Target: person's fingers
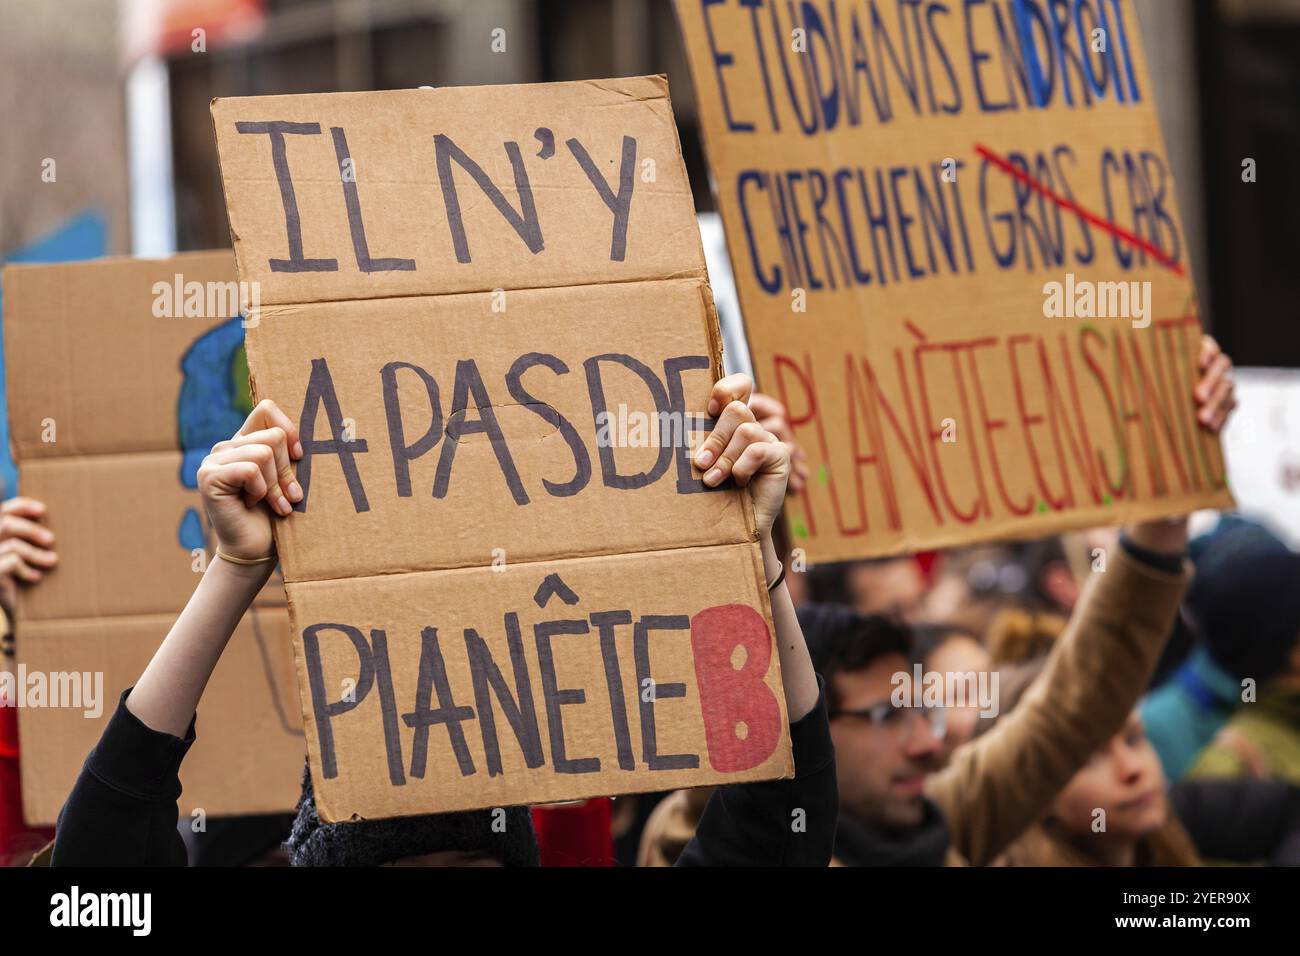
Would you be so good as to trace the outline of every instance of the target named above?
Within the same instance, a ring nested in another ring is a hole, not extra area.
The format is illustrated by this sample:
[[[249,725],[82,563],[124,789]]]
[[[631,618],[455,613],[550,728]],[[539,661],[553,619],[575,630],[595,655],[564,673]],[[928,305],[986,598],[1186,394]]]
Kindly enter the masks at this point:
[[[58,562],[58,555],[54,551],[38,547],[25,540],[18,538],[12,538],[0,543],[0,553],[11,554],[17,554],[26,564],[47,568],[53,567]]]
[[[788,448],[773,437],[770,441],[757,441],[746,446],[730,471],[737,485],[743,487],[747,485],[754,476],[765,470],[780,466],[784,461],[788,461]]]
[[[1233,367],[1231,359],[1223,353],[1219,353],[1212,360],[1210,365],[1203,373],[1201,378],[1196,387],[1195,395],[1198,402],[1205,403],[1214,393],[1221,381],[1227,378]]]
[[[707,406],[707,412],[710,417],[718,417],[720,412],[727,407],[729,403],[736,402],[747,404],[753,389],[753,383],[749,376],[742,373],[737,373],[724,377],[715,383]]]
[[[755,411],[758,422],[768,431],[779,439],[794,445],[794,440],[786,418],[782,415],[773,415],[765,417]],[[750,410],[754,410],[752,402]]]
[[[280,427],[274,426],[269,428],[245,434],[239,433],[230,440],[230,444],[235,447],[241,447],[246,445],[261,444],[270,447],[273,452],[278,483],[282,492],[292,503],[296,503],[302,499],[303,494],[296,480],[291,464],[288,434]]]
[[[42,579],[43,575],[41,571],[28,565],[16,552],[10,552],[0,556],[0,577],[14,578],[29,583],[34,583]]]
[[[268,428],[279,428],[285,432],[289,454],[296,460],[302,457],[303,451],[296,425],[291,420],[271,399],[264,399],[254,408],[241,428],[239,434],[246,435]]]
[[[30,519],[14,514],[3,514],[0,518],[0,541],[12,538],[20,538],[48,548],[53,545],[55,537],[52,531]]]
[[[700,447],[695,456],[695,463],[698,468],[708,471],[714,469],[720,455],[732,440],[734,433],[742,424],[751,423],[757,427],[752,412],[743,401],[735,400],[725,406],[717,419],[717,423]]]
[[[787,419],[788,415],[785,405],[774,397],[759,391],[754,391],[751,395],[748,403],[754,412],[757,419],[776,418]]]
[[[1198,367],[1203,370],[1207,368],[1216,356],[1222,354],[1221,348],[1217,342],[1212,336],[1206,334],[1202,336],[1200,352],[1198,358]]]
[[[214,469],[209,479],[216,483],[218,488],[230,494],[241,494],[250,506],[264,499],[276,514],[287,515],[292,511],[292,506],[281,491],[275,463],[275,455],[270,446],[263,444],[234,445],[209,455],[204,464]],[[249,470],[245,466],[252,466],[260,474],[255,482],[251,477]],[[220,471],[227,466],[241,466]]]
[[[1234,384],[1231,379],[1224,378],[1219,381],[1214,394],[1209,401],[1201,407],[1198,416],[1203,424],[1207,425],[1211,430],[1218,431],[1225,422],[1229,413],[1236,404],[1234,393]]]
[[[29,497],[17,496],[0,503],[0,514],[6,515],[12,514],[35,520],[44,519],[48,510],[43,502]]]
[[[755,421],[744,421],[737,426],[727,446],[718,456],[713,466],[704,477],[705,484],[712,486],[719,484],[729,475],[734,473],[735,466],[750,446],[757,444],[782,444]]]
[[[247,507],[254,507],[266,498],[268,485],[263,467],[258,462],[246,460],[237,460],[211,465],[206,479],[228,495],[240,497]],[[204,478],[201,471],[200,482],[202,487]],[[274,489],[279,487],[273,483],[269,486]],[[273,505],[272,510],[279,511]]]

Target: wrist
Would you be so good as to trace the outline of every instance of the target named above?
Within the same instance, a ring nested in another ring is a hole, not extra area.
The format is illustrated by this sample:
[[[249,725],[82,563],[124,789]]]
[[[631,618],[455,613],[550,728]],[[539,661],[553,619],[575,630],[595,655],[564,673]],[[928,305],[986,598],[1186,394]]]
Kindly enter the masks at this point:
[[[1166,554],[1183,554],[1188,548],[1187,520],[1185,515],[1170,519],[1159,519],[1139,522],[1123,528],[1124,535],[1135,544],[1150,551]]]
[[[770,529],[760,535],[760,548],[762,553],[765,577],[767,581],[774,580],[781,570],[782,565],[776,550],[773,538]]]
[[[260,589],[270,577],[278,563],[275,555],[260,561],[245,563],[233,559],[218,548],[208,566],[207,574],[215,574],[225,581],[250,587],[255,591]]]

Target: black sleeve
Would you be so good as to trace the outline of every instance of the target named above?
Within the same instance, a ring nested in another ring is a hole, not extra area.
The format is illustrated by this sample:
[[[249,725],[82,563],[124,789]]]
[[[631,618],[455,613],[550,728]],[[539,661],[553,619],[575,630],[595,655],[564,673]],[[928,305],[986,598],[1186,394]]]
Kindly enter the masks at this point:
[[[1300,787],[1280,780],[1232,779],[1183,779],[1170,789],[1170,798],[1180,821],[1193,839],[1199,853],[1207,859],[1237,862],[1267,861],[1271,865],[1300,866]]]
[[[1182,572],[1187,552],[1173,553],[1153,551],[1140,545],[1133,541],[1125,534],[1121,533],[1120,544],[1128,554],[1136,560],[1150,567],[1168,574],[1178,575]]]
[[[178,812],[176,803],[181,793],[178,770],[195,737],[193,720],[184,739],[146,727],[124,704],[129,690],[124,692],[99,741],[87,758],[58,819],[52,861],[53,866],[186,866],[186,850],[177,829]]]
[[[727,785],[714,790],[694,835],[677,859],[676,866],[827,866],[831,859],[838,814],[838,795],[834,757],[825,702],[825,689],[819,676],[820,697],[811,711],[790,727],[795,774],[794,778]]]

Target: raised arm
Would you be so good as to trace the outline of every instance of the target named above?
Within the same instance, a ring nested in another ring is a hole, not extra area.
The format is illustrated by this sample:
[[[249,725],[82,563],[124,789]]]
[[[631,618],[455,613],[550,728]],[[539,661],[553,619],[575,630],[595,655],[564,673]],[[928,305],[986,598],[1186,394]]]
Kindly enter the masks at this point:
[[[716,383],[707,411],[719,421],[695,455],[695,464],[705,472],[704,483],[715,487],[729,476],[751,493],[769,590],[795,765],[795,778],[718,787],[708,802],[694,836],[676,862],[680,866],[803,865],[826,866],[830,861],[838,809],[833,753],[824,701],[783,575],[783,567],[772,541],[772,528],[782,506],[791,469],[791,448],[757,422],[748,402],[753,384],[745,375],[733,375]]]
[[[208,520],[217,538],[217,549],[193,595],[134,687],[125,693],[95,749],[90,753],[61,813],[56,832],[53,865],[185,865],[185,851],[176,830],[180,764],[194,739],[194,715],[210,676],[234,630],[275,567],[271,514],[287,517],[302,496],[289,463],[302,455],[295,428],[272,402],[263,402],[254,410],[237,435],[215,446],[199,470],[199,486]]]
[[[988,733],[956,751],[949,766],[929,780],[926,793],[940,806],[950,827],[952,845],[976,866],[989,863],[1048,808],[1053,798],[1102,743],[1118,732],[1145,687],[1172,626],[1190,576],[1184,559],[1187,543],[1186,518],[1141,522],[1126,528],[1106,571],[1092,576],[1045,670],[1018,708]],[[1200,358],[1201,378],[1194,391],[1200,424],[1217,434],[1235,403],[1228,373],[1232,364],[1206,336]]]

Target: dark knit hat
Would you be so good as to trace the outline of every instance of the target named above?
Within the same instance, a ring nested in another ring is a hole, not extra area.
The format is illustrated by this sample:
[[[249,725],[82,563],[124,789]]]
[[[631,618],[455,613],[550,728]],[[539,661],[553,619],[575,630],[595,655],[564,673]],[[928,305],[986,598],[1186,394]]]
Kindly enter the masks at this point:
[[[508,866],[539,866],[539,852],[529,810],[525,807],[506,807],[504,826],[493,827],[494,819],[500,819],[490,810],[457,812],[342,823],[324,823],[317,814],[310,771],[305,769],[297,816],[286,844],[293,866],[376,866],[415,856],[442,851],[483,852]]]
[[[1237,679],[1251,677],[1261,684],[1284,668],[1288,657],[1300,637],[1300,556],[1261,525],[1235,516],[1225,516],[1214,531],[1192,542],[1191,555],[1196,571],[1185,601],[1185,610],[1196,632],[1207,642],[1211,657]]]

